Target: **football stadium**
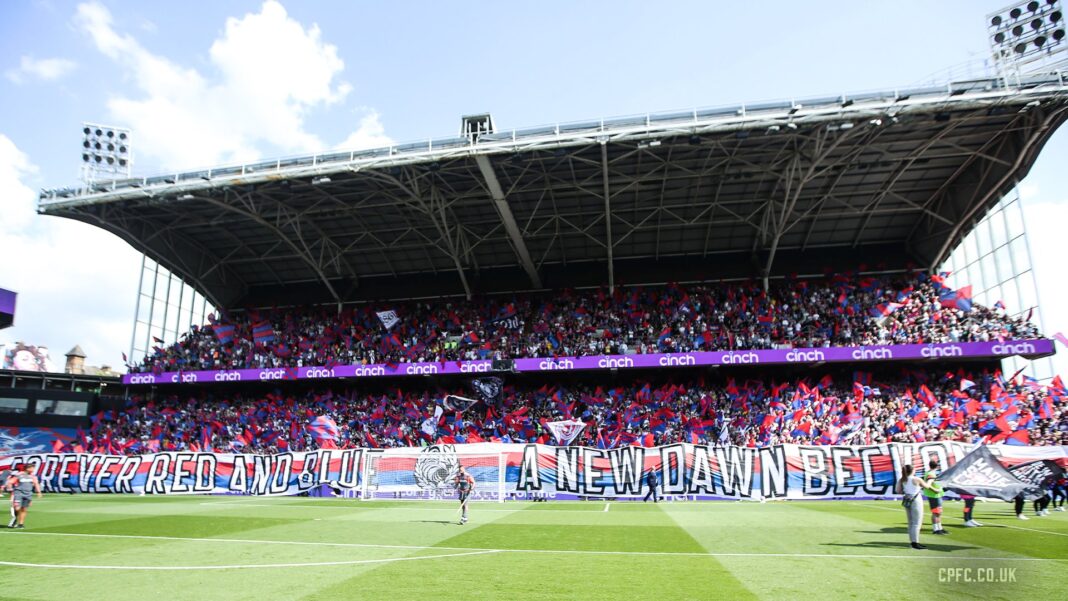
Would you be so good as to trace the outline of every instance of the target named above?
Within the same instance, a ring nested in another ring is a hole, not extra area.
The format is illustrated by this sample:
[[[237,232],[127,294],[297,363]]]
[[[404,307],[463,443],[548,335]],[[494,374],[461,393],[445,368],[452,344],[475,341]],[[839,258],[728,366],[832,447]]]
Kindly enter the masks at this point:
[[[907,596],[953,599],[1058,598],[1068,566],[1068,392],[1061,377],[1032,370],[1068,342],[1041,329],[1032,307],[984,300],[953,260],[970,236],[988,231],[1068,114],[1068,73],[1031,60],[1063,57],[1061,2],[1016,4],[986,18],[1002,73],[932,85],[513,129],[499,128],[490,113],[463,115],[456,137],[142,176],[118,169],[75,186],[42,189],[37,204],[43,219],[81,221],[116,235],[144,256],[128,373],[95,375],[79,372],[80,348],[68,353],[67,373],[37,373],[38,350],[19,346],[0,375],[0,468],[12,515],[0,535],[0,599],[142,598],[156,591],[171,599],[898,599]],[[128,130],[87,123],[81,133],[87,169],[124,166]],[[0,289],[0,329],[17,319],[15,294]],[[1016,274],[1015,253],[997,267]]]

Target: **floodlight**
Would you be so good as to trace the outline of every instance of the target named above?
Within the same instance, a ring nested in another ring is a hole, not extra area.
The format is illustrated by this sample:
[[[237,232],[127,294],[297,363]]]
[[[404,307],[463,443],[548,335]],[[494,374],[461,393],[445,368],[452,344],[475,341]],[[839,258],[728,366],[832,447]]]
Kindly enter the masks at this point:
[[[1020,1],[988,16],[988,37],[993,57],[1003,76],[1035,71],[1036,67],[1045,68],[1058,68],[1063,63],[1068,45],[1064,43],[1063,13],[1060,0],[1031,0],[1027,2]]]
[[[129,130],[115,127],[88,123],[83,123],[82,128],[82,178],[85,183],[92,184],[95,180],[103,178],[114,179],[120,177],[130,177],[131,160],[129,142]]]

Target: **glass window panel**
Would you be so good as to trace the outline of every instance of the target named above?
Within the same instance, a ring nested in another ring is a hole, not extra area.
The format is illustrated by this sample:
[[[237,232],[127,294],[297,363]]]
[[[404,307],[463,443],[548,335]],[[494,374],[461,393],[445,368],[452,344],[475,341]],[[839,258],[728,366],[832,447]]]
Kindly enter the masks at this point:
[[[965,285],[970,284],[972,285],[974,291],[982,291],[986,289],[986,284],[982,269],[980,264],[975,264],[966,271],[966,278]]]
[[[1019,296],[1019,305],[1012,312],[1022,312],[1026,314],[1030,307],[1037,305],[1037,300],[1034,288],[1029,280],[1022,285],[1018,286]]]
[[[981,225],[971,234],[975,237],[977,246],[978,254],[976,258],[981,258],[990,252],[991,248],[988,228]]]
[[[17,414],[26,414],[28,407],[28,399],[8,398],[0,398],[0,413]]]
[[[1023,234],[1025,231],[1022,213],[1021,215],[1020,205],[1017,203],[1005,211],[1006,219],[1010,236],[1014,237]]]
[[[1008,249],[1005,247],[1000,247],[994,251],[991,262],[994,267],[997,280],[990,285],[994,285],[1002,282],[1012,277],[1012,273],[1011,262],[1008,256]]]
[[[1022,236],[1013,240],[1010,244],[1010,249],[1016,270],[1020,272],[1026,272],[1030,267],[1027,250],[1026,238]]]
[[[50,400],[40,399],[36,401],[36,413],[40,415],[84,416],[86,416],[88,411],[88,403],[80,401],[72,401]]]
[[[1004,283],[1001,289],[998,299],[991,299],[991,306],[998,300],[1004,301],[1006,309],[1010,314],[1019,310],[1020,306],[1019,289],[1019,281],[1015,278]]]
[[[997,248],[1004,245],[1007,241],[1006,225],[1003,218],[1005,213],[999,212],[996,216],[992,217],[989,223],[993,244],[995,248]]]
[[[975,234],[971,233],[965,240],[964,245],[965,257],[966,261],[974,261],[978,255],[977,243]]]

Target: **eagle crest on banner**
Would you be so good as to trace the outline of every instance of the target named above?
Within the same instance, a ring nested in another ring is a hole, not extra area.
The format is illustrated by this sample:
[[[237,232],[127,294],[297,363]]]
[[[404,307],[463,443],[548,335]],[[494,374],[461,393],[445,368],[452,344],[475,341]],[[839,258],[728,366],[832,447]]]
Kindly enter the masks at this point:
[[[483,401],[487,402],[494,401],[499,398],[503,390],[503,379],[496,377],[487,377],[472,380],[471,384]]]
[[[459,464],[454,445],[433,445],[425,448],[419,453],[414,470],[415,483],[422,489],[434,489],[452,486],[458,472]]]

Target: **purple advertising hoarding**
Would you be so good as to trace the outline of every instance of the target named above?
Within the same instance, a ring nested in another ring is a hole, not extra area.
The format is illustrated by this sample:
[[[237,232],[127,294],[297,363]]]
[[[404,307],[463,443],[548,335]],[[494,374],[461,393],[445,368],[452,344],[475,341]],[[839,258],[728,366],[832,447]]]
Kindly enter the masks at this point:
[[[8,290],[0,289],[0,328],[11,326],[14,318],[17,293]]]
[[[916,360],[950,358],[971,358],[1048,355],[1054,353],[1053,342],[1047,339],[1021,341],[920,344],[855,347],[838,347],[655,354],[515,359],[514,370],[520,372],[734,365],[839,363],[878,360]],[[474,374],[494,371],[491,360],[470,361],[359,365],[340,365],[328,367],[273,368],[125,374],[122,383],[131,385],[246,381],[300,380],[389,376],[449,374]]]

